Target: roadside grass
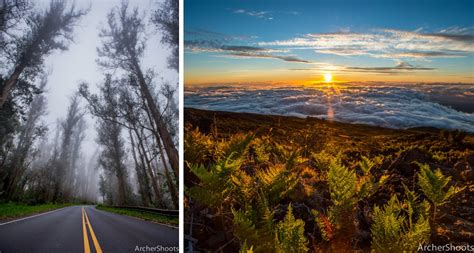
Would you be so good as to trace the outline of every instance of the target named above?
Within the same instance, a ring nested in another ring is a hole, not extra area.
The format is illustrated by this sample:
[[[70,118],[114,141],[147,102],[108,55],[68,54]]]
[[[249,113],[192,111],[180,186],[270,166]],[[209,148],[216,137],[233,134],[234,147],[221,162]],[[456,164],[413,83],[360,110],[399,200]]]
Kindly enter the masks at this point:
[[[0,203],[0,220],[4,220],[21,217],[48,211],[68,206],[72,204],[49,204],[33,205],[29,205],[22,203],[7,202],[9,203]]]
[[[168,216],[157,214],[133,210],[118,208],[108,206],[100,205],[100,204],[95,207],[100,210],[111,212],[123,215],[131,216],[145,220],[163,224],[173,225],[174,226],[178,226],[179,222],[179,218],[178,217]]]

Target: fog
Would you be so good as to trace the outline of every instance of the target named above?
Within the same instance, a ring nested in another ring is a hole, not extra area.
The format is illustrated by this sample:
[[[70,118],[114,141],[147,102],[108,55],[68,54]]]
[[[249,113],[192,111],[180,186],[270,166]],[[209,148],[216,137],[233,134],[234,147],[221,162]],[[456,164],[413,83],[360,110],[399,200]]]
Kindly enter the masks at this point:
[[[43,133],[31,138],[31,149],[26,151],[30,165],[18,175],[15,163],[9,164],[16,154],[7,148],[7,141],[1,143],[3,155],[0,161],[5,165],[0,172],[0,179],[4,174],[5,182],[1,186],[16,185],[22,180],[26,180],[25,185],[21,185],[5,198],[26,198],[27,192],[40,192],[42,188],[58,188],[62,199],[56,197],[57,193],[41,196],[41,201],[68,201],[75,200],[93,202],[103,202],[105,197],[99,190],[99,181],[102,176],[107,183],[106,187],[111,194],[107,201],[111,203],[144,205],[133,196],[143,195],[139,190],[150,185],[142,186],[136,173],[138,167],[146,167],[144,162],[134,162],[130,140],[126,128],[120,127],[116,137],[123,142],[123,156],[117,165],[106,164],[103,157],[107,148],[106,143],[100,143],[96,129],[100,129],[98,115],[93,116],[90,109],[91,105],[85,98],[85,94],[78,94],[80,84],[87,85],[89,95],[94,96],[102,91],[98,88],[103,85],[107,74],[112,76],[117,83],[123,76],[135,74],[118,66],[113,69],[100,66],[97,61],[100,57],[97,49],[104,46],[104,39],[99,36],[101,29],[110,29],[107,15],[113,9],[119,16],[122,0],[85,1],[78,0],[66,2],[66,11],[75,3],[75,11],[88,11],[72,26],[72,32],[64,28],[65,33],[70,32],[73,42],[65,43],[67,50],[53,50],[42,55],[43,64],[36,66],[35,71],[46,73],[21,77],[38,87],[44,79],[45,87],[42,94],[34,96],[32,104],[22,104],[16,101],[21,97],[14,94],[16,87],[12,88],[11,103],[29,113],[34,111],[35,101],[41,100],[41,106],[30,132],[34,132],[42,125]],[[128,3],[127,15],[133,16],[133,9],[138,8],[138,16],[142,22],[139,26],[139,39],[144,41],[146,46],[138,61],[140,72],[146,73],[146,89],[150,89],[158,108],[165,110],[176,110],[178,94],[173,92],[170,99],[164,98],[161,90],[166,86],[177,90],[178,80],[178,72],[168,67],[168,58],[171,52],[170,46],[162,43],[162,31],[152,22],[151,15],[165,2],[152,0],[133,0]],[[144,143],[150,142],[150,147],[142,149],[140,154],[165,152],[154,150],[153,142],[142,136],[151,136],[152,132],[159,142],[163,133],[154,133],[156,122],[142,122],[150,126],[137,132]],[[160,157],[148,159],[148,167],[155,163],[146,173],[153,180],[163,180],[161,172],[169,161],[164,156]],[[27,13],[46,13],[50,5],[50,0],[39,0],[27,3],[25,10],[18,10]],[[159,192],[153,192],[157,202],[147,200],[146,204],[164,207],[172,207],[168,202],[171,197],[168,191]],[[48,186],[36,176],[46,173],[51,166],[53,181],[61,177],[61,181]],[[15,33],[27,35],[28,27],[22,16],[18,17],[11,19],[20,24],[15,27]],[[10,140],[19,146],[22,135],[21,127],[8,134]],[[129,197],[112,195],[116,187],[123,188],[125,184],[129,187]],[[12,61],[2,66],[5,77],[9,76],[17,63]],[[16,38],[6,40],[5,55],[9,45],[16,54],[22,49],[15,46]],[[19,124],[27,124],[31,119],[23,117]],[[162,111],[172,119],[178,116]],[[159,164],[152,159],[161,159]],[[131,88],[129,92],[139,94]],[[163,182],[159,187],[167,187]],[[150,99],[146,104],[151,107]],[[117,24],[121,27],[129,24]],[[168,180],[176,180],[168,176]],[[64,35],[65,40],[70,38]],[[150,76],[151,70],[154,74]]]

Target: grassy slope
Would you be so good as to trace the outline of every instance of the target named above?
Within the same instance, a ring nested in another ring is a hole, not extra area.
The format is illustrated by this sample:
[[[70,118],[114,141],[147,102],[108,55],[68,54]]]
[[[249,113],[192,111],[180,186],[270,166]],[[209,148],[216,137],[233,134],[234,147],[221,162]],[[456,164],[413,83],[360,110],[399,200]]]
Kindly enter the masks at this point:
[[[52,204],[32,205],[28,205],[19,203],[15,203],[9,202],[11,203],[0,203],[0,220],[6,220],[26,216],[44,212],[64,207],[71,205],[69,204]]]
[[[469,186],[465,193],[452,200],[450,204],[442,208],[439,222],[433,230],[432,242],[438,243],[455,242],[465,242],[474,236],[473,228],[474,222],[474,193],[472,168],[474,164],[474,135],[467,135],[462,144],[455,143],[443,137],[440,130],[431,128],[423,128],[404,130],[389,129],[364,125],[333,122],[310,118],[306,119],[302,118],[238,113],[206,111],[186,108],[185,113],[185,136],[191,130],[198,128],[201,133],[215,136],[219,139],[227,139],[237,134],[253,133],[258,137],[265,136],[278,143],[299,149],[303,156],[324,150],[340,150],[343,154],[343,162],[350,168],[355,168],[362,155],[370,157],[383,156],[384,162],[375,173],[378,178],[383,174],[389,175],[389,179],[385,187],[370,200],[369,206],[385,204],[392,194],[403,195],[402,182],[411,186],[416,179],[414,176],[418,168],[413,162],[428,163],[433,169],[440,168],[443,172],[453,178],[453,182],[459,186]],[[215,235],[208,233],[211,229],[199,231],[195,226],[193,236],[198,239],[204,249],[213,247],[205,239],[222,234],[211,224],[206,225],[217,231]],[[186,187],[192,187],[196,178],[186,169],[185,182]],[[304,199],[302,204],[314,208],[312,199]],[[198,204],[194,214],[194,219],[199,216],[201,209]],[[370,237],[360,242],[366,246],[370,246]],[[185,217],[189,219],[189,212]],[[214,244],[219,245],[221,241]]]
[[[130,216],[138,218],[145,220],[163,224],[166,224],[176,226],[179,224],[179,219],[178,217],[174,217],[151,213],[125,209],[119,208],[110,207],[108,206],[98,205],[96,208],[100,210],[116,213],[118,214]]]

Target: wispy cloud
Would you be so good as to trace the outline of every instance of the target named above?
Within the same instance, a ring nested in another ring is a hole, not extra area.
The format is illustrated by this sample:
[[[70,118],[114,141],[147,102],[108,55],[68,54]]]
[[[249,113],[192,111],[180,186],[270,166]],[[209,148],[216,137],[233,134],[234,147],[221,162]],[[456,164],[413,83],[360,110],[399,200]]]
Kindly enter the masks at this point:
[[[229,53],[230,56],[248,58],[269,58],[278,59],[289,62],[302,63],[311,63],[310,61],[304,60],[294,56],[289,56],[270,54],[264,53],[244,52],[238,52],[234,53]]]
[[[243,14],[254,17],[259,18],[265,19],[269,19],[270,20],[274,18],[270,16],[268,11],[251,11],[243,9],[236,9],[238,10],[234,10],[233,13],[238,14]]]
[[[195,29],[186,30],[185,33],[186,36],[191,36],[196,39],[196,38],[205,39],[210,39],[229,42],[227,41],[248,41],[253,40],[258,38],[258,36],[252,35],[233,35],[217,32],[199,28],[195,28]]]
[[[250,46],[242,45],[226,45],[220,44],[220,41],[216,40],[190,40],[185,42],[185,49],[194,52],[198,53],[203,52],[209,52],[218,53],[223,56],[229,57],[240,58],[270,58],[277,59],[289,62],[309,63],[311,62],[306,60],[298,58],[292,55],[280,55],[275,53],[282,53],[287,51],[285,50],[272,49],[261,47]]]
[[[393,67],[346,67],[345,69],[346,71],[357,72],[361,72],[382,73],[393,73],[391,74],[398,73],[407,72],[422,71],[426,71],[435,70],[435,68],[431,68],[415,66],[406,62],[400,62],[400,63]]]
[[[474,35],[471,33],[473,29],[451,28],[432,33],[421,33],[420,30],[414,31],[408,31],[389,29],[379,29],[373,30],[369,33],[338,32],[334,33],[321,33],[307,34],[303,36],[287,40],[282,40],[258,43],[259,46],[270,47],[310,49],[318,53],[332,54],[343,56],[354,56],[365,55],[378,58],[422,58],[437,57],[441,58],[452,57],[463,57],[474,53]]]
[[[294,68],[288,70],[301,71],[324,71],[347,72],[359,72],[370,73],[389,74],[393,74],[412,73],[422,71],[432,71],[437,69],[433,68],[413,65],[407,62],[401,61],[397,65],[393,66],[369,67],[356,67],[350,66],[332,65],[325,63],[321,63],[313,64],[317,67],[307,68]]]
[[[241,14],[257,18],[269,20],[273,20],[276,14],[285,14],[296,15],[299,13],[295,11],[257,11],[242,9],[237,9],[232,11],[235,14]]]

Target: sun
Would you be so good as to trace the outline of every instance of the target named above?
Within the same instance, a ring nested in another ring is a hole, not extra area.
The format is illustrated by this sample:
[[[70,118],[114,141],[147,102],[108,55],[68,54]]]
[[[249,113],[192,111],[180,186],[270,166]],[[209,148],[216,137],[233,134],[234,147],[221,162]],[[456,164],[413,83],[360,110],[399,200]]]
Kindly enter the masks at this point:
[[[324,78],[325,82],[329,83],[330,81],[331,83],[333,78],[331,73],[329,72],[328,72],[324,74]]]

